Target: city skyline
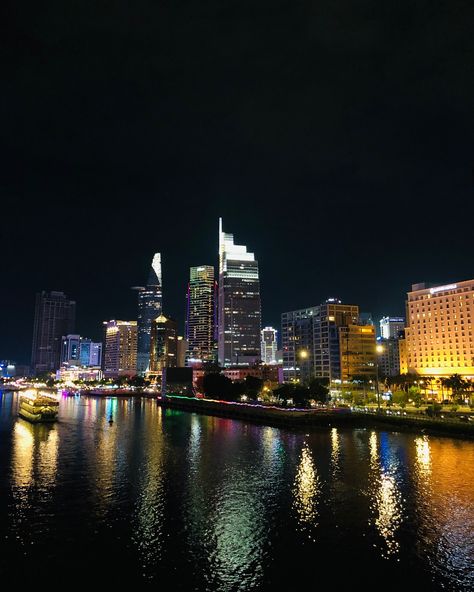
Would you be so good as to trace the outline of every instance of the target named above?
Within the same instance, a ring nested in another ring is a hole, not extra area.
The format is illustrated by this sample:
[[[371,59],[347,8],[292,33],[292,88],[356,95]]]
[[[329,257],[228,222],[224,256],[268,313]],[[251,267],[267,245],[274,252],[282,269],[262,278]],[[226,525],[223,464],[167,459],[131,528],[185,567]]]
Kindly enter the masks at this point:
[[[29,358],[28,349],[31,353],[31,326],[29,336],[27,331],[23,336],[24,348],[27,354],[22,356],[14,353],[21,352],[21,348],[8,348],[8,343],[3,343],[0,334],[0,348],[4,355],[0,355],[0,359],[12,359],[19,363],[29,364]],[[79,314],[80,322],[76,322],[78,333],[90,335],[93,339],[100,340],[102,337],[102,325],[103,319],[98,319],[96,324],[94,316],[87,318],[83,314]],[[401,292],[402,296],[400,300],[398,311],[391,310],[387,310],[387,306],[380,305],[381,312],[377,314],[372,311],[372,317],[377,327],[377,333],[380,334],[379,323],[385,316],[405,317],[406,308],[406,300],[412,284]],[[175,303],[175,306],[166,307],[165,313],[178,321],[178,334],[185,334],[186,314],[179,314],[183,307]],[[127,318],[134,319],[137,315],[137,310],[136,299],[133,303],[133,292],[131,302],[121,308],[130,312],[111,315],[106,313],[104,318]],[[266,315],[266,307],[267,301],[262,310],[262,326],[269,324],[281,328],[281,314],[286,310],[298,310],[298,308],[293,308],[287,307],[278,313],[275,321],[270,324],[267,320],[269,315]],[[426,281],[427,285],[447,285],[452,281],[469,281],[450,276],[449,281],[439,282]],[[161,258],[159,253],[155,253],[153,262],[156,263],[158,254],[160,275],[159,281],[161,282]],[[81,302],[73,295],[67,294],[76,301],[76,316],[78,311],[80,312]],[[111,309],[118,310],[115,302],[111,299]],[[327,297],[324,292],[324,288],[319,292],[323,294],[321,301],[325,301]],[[168,313],[169,309],[177,310],[178,314],[175,315]],[[359,305],[362,311],[369,309],[363,303]],[[31,324],[33,324],[34,302],[31,311]],[[123,300],[123,294],[117,294],[117,301]],[[215,261],[216,270],[218,268],[218,256]],[[187,298],[185,289],[183,289],[184,299]],[[149,275],[153,274],[153,264],[152,265]],[[270,301],[269,308],[275,310]],[[342,301],[348,302],[351,300],[346,298]],[[265,287],[261,287],[261,291],[265,292]],[[44,292],[48,290],[41,290],[38,293]],[[32,294],[33,301],[36,296]],[[412,283],[420,283],[418,280]],[[146,259],[149,261],[149,254]],[[189,275],[186,281],[189,282]],[[309,307],[314,306],[311,303]]]
[[[428,20],[422,6],[404,0],[385,9],[372,0],[364,10],[323,1],[318,16],[297,5],[272,7],[270,23],[256,7],[241,17],[237,6],[216,4],[204,21],[186,6],[186,34],[179,15],[163,18],[158,5],[147,5],[146,17],[132,22],[126,10],[118,10],[112,28],[108,8],[96,5],[93,17],[78,18],[82,7],[66,10],[58,4],[53,21],[35,14],[26,20],[20,9],[9,14],[5,77],[10,81],[3,94],[2,161],[2,268],[9,287],[0,292],[1,309],[10,312],[0,325],[0,356],[28,359],[35,293],[44,290],[62,290],[78,302],[77,321],[82,333],[96,339],[99,321],[108,318],[134,318],[136,299],[128,287],[146,282],[150,253],[162,252],[167,312],[183,326],[187,270],[217,255],[215,221],[220,215],[242,243],[252,245],[261,266],[263,323],[276,326],[282,311],[302,309],[335,294],[345,302],[357,302],[376,317],[404,314],[405,291],[416,282],[448,283],[473,276],[469,234],[459,229],[459,218],[469,220],[474,212],[472,156],[474,85],[468,58],[474,50],[471,28],[472,7],[458,0],[431,7]],[[281,30],[287,31],[287,43],[281,44]]]

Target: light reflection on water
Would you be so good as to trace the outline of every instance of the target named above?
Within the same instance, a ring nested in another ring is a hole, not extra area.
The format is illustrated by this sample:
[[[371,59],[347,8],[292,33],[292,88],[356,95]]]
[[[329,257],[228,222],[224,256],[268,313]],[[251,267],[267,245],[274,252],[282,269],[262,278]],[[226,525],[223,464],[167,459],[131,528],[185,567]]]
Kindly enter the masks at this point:
[[[16,418],[16,397],[8,394],[0,400],[0,556],[0,574],[18,570],[22,562],[31,558],[41,567],[41,558],[58,557],[58,568],[65,573],[74,568],[78,551],[82,562],[97,568],[108,561],[119,563],[139,581],[161,581],[172,573],[176,589],[213,590],[269,590],[279,583],[289,565],[298,565],[295,579],[312,577],[316,557],[319,569],[340,580],[369,558],[374,585],[383,577],[389,582],[430,581],[430,589],[469,590],[474,587],[474,442],[365,430],[322,429],[309,434],[162,409],[152,400],[63,398],[60,409],[60,421],[54,425],[32,425]],[[344,570],[334,569],[333,557],[346,566]]]

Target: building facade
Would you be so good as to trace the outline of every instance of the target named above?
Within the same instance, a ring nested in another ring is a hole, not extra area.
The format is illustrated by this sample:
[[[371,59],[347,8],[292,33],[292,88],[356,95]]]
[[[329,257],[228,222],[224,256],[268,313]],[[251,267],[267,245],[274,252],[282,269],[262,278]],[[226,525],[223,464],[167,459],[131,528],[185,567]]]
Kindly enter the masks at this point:
[[[359,308],[355,305],[347,305],[335,298],[329,298],[326,302],[318,306],[285,313],[282,316],[283,378],[285,382],[297,381],[307,382],[312,378],[326,378],[330,380],[341,379],[340,328],[358,324],[359,320]]]
[[[112,320],[104,323],[104,335],[105,348],[103,365],[105,378],[116,378],[120,376],[132,376],[136,374],[137,354],[137,321],[128,321]]]
[[[217,283],[214,276],[214,267],[205,265],[190,268],[190,278],[187,291],[186,314],[186,340],[188,344],[187,359],[190,365],[217,361]]]
[[[91,367],[101,366],[102,358],[102,343],[98,342],[94,342],[90,339],[84,338],[79,335],[70,335],[62,336],[61,366],[66,365],[72,366]]]
[[[161,374],[164,367],[177,367],[177,354],[178,356],[177,345],[178,338],[177,331],[177,325],[176,321],[162,314],[152,321],[151,335],[150,368],[149,372]]]
[[[453,374],[459,374],[466,377],[474,377],[474,350],[473,329],[474,307],[474,279],[445,285],[429,287],[425,284],[414,284],[407,298],[407,326],[405,330],[406,363],[408,371],[430,376],[449,376]]]
[[[153,320],[161,314],[162,310],[162,286],[161,253],[155,253],[152,262],[147,285],[146,287],[135,287],[134,289],[138,291],[138,305],[137,328],[138,333],[137,348],[137,373],[142,376],[149,369],[150,363],[151,331]]]
[[[76,307],[75,301],[69,300],[64,293],[55,291],[49,292],[44,291],[36,294],[31,366],[32,372],[36,374],[43,372],[55,371],[60,367],[61,357],[62,336],[74,332]]]
[[[234,244],[233,234],[225,233],[222,228],[222,219],[219,219],[219,276],[218,299],[218,363],[223,367],[245,365],[251,365],[259,362],[261,357],[260,339],[261,323],[261,310],[259,272],[258,264],[253,253],[247,252],[247,247]]]
[[[391,317],[385,316],[380,321],[380,336],[384,339],[398,338],[400,331],[403,331],[405,326],[405,319],[402,317]]]
[[[80,366],[80,353],[81,339],[80,335],[70,334],[62,337],[61,360],[61,366],[66,364]]]
[[[94,367],[101,366],[102,362],[102,343],[98,342],[93,342],[92,340],[85,338],[81,338],[80,345],[80,365],[84,367]]]
[[[381,377],[391,377],[399,375],[401,372],[401,356],[400,347],[401,339],[399,338],[392,337],[387,339],[381,338],[377,338],[377,357],[379,369],[379,373]]]
[[[342,382],[347,382],[357,380],[365,380],[367,381],[376,379],[376,334],[374,325],[368,325],[350,324],[339,328],[340,356],[340,378]]]
[[[277,352],[278,348],[277,341],[277,330],[272,327],[264,327],[261,332],[261,358],[263,363],[268,365],[272,365],[277,364]]]

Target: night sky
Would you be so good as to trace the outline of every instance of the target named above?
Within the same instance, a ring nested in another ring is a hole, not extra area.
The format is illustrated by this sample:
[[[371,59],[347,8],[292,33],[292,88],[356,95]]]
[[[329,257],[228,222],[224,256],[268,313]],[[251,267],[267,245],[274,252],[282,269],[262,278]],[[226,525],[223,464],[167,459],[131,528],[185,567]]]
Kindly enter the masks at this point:
[[[217,263],[218,215],[224,216],[224,229],[257,255],[261,272],[263,323],[279,326],[281,312],[320,303],[328,296],[338,296],[379,318],[383,314],[404,314],[405,293],[413,282],[428,281],[442,283],[473,278],[473,270],[474,4],[469,0],[437,0],[189,1],[54,1],[34,3],[12,0],[2,3],[1,68],[1,224],[2,266],[0,356],[29,364],[35,291],[62,290],[77,301],[77,332],[98,339],[103,319],[136,319],[136,294],[128,288],[145,283],[153,252],[163,253],[164,311],[184,323],[185,295],[189,266]]]

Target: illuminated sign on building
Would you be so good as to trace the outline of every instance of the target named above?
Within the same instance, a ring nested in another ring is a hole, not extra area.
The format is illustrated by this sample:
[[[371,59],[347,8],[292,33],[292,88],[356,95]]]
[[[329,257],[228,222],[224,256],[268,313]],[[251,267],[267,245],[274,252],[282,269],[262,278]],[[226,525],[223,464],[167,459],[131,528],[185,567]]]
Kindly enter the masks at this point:
[[[457,288],[457,284],[448,284],[450,285],[446,285],[433,288],[430,289],[430,294],[434,294],[438,292],[450,290],[455,289]]]

